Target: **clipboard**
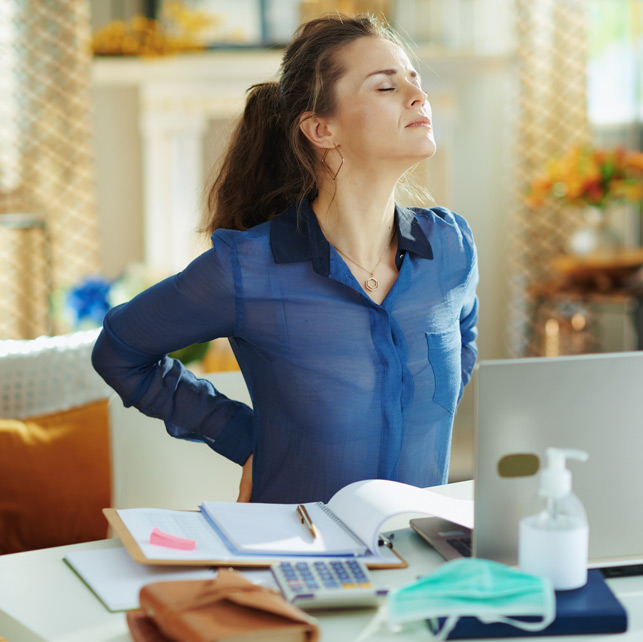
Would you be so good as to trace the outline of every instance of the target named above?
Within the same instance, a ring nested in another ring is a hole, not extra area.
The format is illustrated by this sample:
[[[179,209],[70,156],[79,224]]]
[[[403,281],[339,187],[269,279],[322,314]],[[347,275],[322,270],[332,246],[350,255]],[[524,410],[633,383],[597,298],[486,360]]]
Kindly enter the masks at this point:
[[[155,547],[159,553],[158,557],[151,557],[147,556],[118,513],[117,509],[105,507],[102,511],[113,530],[134,561],[138,563],[152,565],[187,566],[220,566],[244,568],[267,568],[281,561],[295,559],[291,556],[238,555],[228,550],[226,555],[218,559],[207,558],[171,557],[163,556],[163,547]],[[364,562],[369,569],[380,569],[407,568],[409,564],[394,550],[393,546],[382,545],[382,556],[374,556],[370,554],[354,558]],[[169,511],[173,513],[200,514],[200,511]],[[301,559],[310,559],[302,556]],[[204,516],[204,522],[208,523]]]

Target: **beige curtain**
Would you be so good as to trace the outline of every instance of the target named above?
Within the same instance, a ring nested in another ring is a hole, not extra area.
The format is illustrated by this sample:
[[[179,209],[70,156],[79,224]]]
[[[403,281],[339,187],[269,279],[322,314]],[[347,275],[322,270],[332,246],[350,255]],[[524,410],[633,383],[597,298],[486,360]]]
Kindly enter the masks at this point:
[[[536,353],[541,320],[536,317],[536,311],[529,295],[530,287],[550,278],[550,258],[563,252],[567,238],[579,223],[575,214],[556,206],[547,205],[535,211],[527,209],[522,202],[522,196],[529,180],[542,170],[545,161],[574,144],[581,144],[590,141],[586,102],[586,21],[584,0],[516,0],[518,46],[516,68],[518,90],[515,153],[516,198],[511,217],[510,240],[510,292],[508,352],[511,356],[522,356]]]
[[[97,223],[95,205],[90,82],[91,62],[89,4],[86,0],[0,0],[0,172],[0,338],[32,338],[51,330],[48,297],[52,288],[75,284],[84,277],[99,271]],[[23,214],[20,219],[6,214]]]

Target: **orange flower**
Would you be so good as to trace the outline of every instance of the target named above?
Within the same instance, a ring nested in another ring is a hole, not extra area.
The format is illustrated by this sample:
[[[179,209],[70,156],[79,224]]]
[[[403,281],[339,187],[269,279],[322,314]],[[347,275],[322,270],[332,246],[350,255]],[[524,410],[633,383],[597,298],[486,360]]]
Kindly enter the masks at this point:
[[[643,152],[630,152],[627,156],[625,163],[625,168],[640,172],[643,172]]]
[[[623,147],[612,149],[604,149],[574,145],[569,148],[562,155],[549,159],[543,169],[542,173],[532,178],[525,193],[525,202],[530,207],[538,207],[550,199],[573,205],[589,204],[602,208],[613,202],[625,202],[640,203],[643,199],[643,152],[627,150]]]

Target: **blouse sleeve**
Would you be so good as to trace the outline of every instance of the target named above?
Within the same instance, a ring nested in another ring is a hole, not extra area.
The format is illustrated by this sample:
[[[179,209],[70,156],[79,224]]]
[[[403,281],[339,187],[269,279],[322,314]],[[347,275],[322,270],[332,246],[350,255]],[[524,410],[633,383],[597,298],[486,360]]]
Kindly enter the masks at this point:
[[[462,347],[461,350],[462,386],[462,391],[471,378],[478,353],[476,339],[477,341],[478,299],[475,293],[475,287],[470,283],[467,288],[467,296],[461,312],[460,321],[460,327]]]
[[[164,420],[169,434],[179,438],[203,441],[216,451],[239,464],[243,464],[252,451],[252,434],[253,414],[250,408],[219,393],[210,382],[196,377],[177,360],[167,357],[168,353],[193,344],[234,335],[236,303],[234,274],[230,247],[215,234],[213,248],[196,259],[183,271],[155,285],[130,301],[109,311],[92,355],[93,367],[119,395],[126,406],[134,406],[147,415]]]
[[[464,286],[460,319],[461,346],[461,371],[462,383],[460,391],[460,399],[463,393],[464,388],[471,378],[478,353],[477,344],[478,331],[477,327],[479,306],[476,291],[479,280],[477,253],[471,229],[467,222],[461,217],[456,215],[463,235],[463,244],[469,258],[469,271]]]

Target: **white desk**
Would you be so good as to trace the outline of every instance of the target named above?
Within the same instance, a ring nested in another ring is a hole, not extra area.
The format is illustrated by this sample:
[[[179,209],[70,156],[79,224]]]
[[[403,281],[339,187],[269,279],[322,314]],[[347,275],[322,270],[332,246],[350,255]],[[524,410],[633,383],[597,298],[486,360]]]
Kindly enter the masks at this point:
[[[0,635],[12,642],[130,642],[124,614],[109,612],[62,560],[69,551],[120,546],[119,540],[104,540],[84,544],[60,547],[10,555],[0,556]],[[372,571],[376,582],[390,586],[401,585],[436,568],[443,561],[433,549],[407,528],[395,532],[394,545],[409,563],[409,568],[403,569]],[[609,579],[609,584],[627,609],[630,623],[628,633],[617,636],[552,637],[542,638],[553,642],[567,642],[586,639],[595,642],[643,642],[643,577]],[[376,613],[372,609],[363,611],[325,612],[317,614],[321,627],[321,641],[344,642],[354,641],[369,624]],[[411,640],[431,640],[426,624],[419,622],[398,634],[394,634],[384,627],[367,639],[376,642],[384,642],[392,639]],[[464,483],[444,487],[445,494],[456,495],[471,494],[471,484]],[[399,528],[409,521],[407,516],[393,524],[393,528]]]

